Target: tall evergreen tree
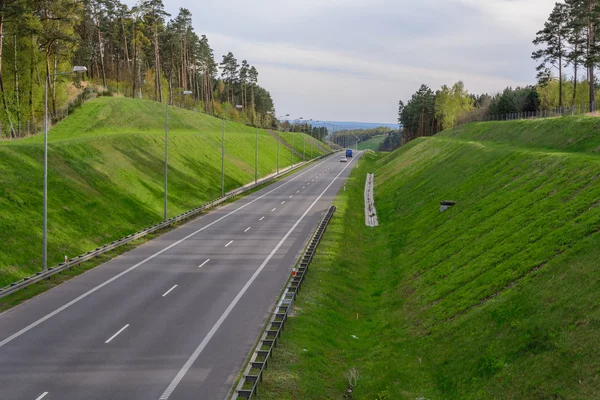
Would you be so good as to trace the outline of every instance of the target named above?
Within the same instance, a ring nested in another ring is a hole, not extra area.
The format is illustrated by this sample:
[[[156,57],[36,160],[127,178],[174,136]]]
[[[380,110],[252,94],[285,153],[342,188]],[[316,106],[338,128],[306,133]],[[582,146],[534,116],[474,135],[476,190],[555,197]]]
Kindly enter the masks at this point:
[[[541,45],[545,47],[536,51],[532,55],[533,60],[542,61],[537,68],[539,81],[543,84],[547,82],[550,78],[550,68],[556,68],[558,72],[559,86],[559,107],[563,107],[563,70],[564,62],[567,56],[567,40],[569,33],[568,23],[569,21],[567,5],[557,2],[548,20],[545,24],[543,29],[537,32],[536,37],[532,43],[537,46]]]

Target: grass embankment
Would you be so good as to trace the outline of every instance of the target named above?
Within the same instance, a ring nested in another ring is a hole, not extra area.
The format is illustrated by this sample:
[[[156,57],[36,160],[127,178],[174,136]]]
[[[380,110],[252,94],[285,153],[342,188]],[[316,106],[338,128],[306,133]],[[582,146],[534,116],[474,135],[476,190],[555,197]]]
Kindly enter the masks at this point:
[[[263,399],[315,399],[342,398],[348,384],[343,375],[354,366],[361,375],[354,392],[354,399],[591,399],[600,397],[600,360],[596,355],[600,336],[600,276],[597,269],[600,256],[600,157],[593,154],[541,150],[530,147],[512,147],[487,141],[475,142],[453,139],[454,131],[444,137],[422,138],[389,155],[366,155],[348,183],[348,189],[337,198],[338,210],[324,238],[297,303],[296,316],[290,320],[262,386]],[[381,227],[373,229],[364,227],[363,202],[365,173],[376,172],[376,204]],[[557,121],[548,121],[548,136],[555,136],[555,141],[542,143],[547,148],[562,143],[553,130]],[[438,206],[441,200],[457,200],[455,208],[441,214]],[[579,144],[581,149],[593,149],[597,136]],[[489,132],[498,125],[478,125]]]
[[[154,102],[120,98],[100,98],[86,104],[49,132],[49,265],[59,263],[65,255],[74,256],[158,222],[162,220],[164,159],[164,105]],[[0,142],[0,287],[39,270],[41,265],[42,190],[43,136],[38,136],[18,141]],[[221,195],[221,120],[205,115],[172,107],[169,114],[169,217],[184,212]],[[228,191],[254,180],[256,129],[226,121],[226,172],[225,183]],[[259,130],[259,175],[264,176],[276,171],[277,141],[266,132]],[[281,167],[289,166],[291,159],[281,155]],[[303,148],[296,143],[296,151]]]
[[[380,136],[376,136],[358,144],[358,149],[361,150],[371,150],[378,151],[381,146],[385,140],[386,139],[386,135],[382,135]]]
[[[558,118],[522,120],[516,121],[471,123],[458,128],[440,133],[439,135],[466,140],[495,142],[524,147],[537,148],[545,148],[571,152],[585,152],[600,153],[600,117],[573,116]]]

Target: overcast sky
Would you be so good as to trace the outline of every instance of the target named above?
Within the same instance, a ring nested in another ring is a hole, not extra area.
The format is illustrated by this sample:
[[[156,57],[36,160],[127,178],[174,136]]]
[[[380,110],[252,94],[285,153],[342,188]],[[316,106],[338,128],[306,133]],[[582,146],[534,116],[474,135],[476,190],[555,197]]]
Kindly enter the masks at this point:
[[[397,100],[406,100],[424,83],[435,89],[462,79],[470,92],[499,92],[505,87],[535,83],[535,65],[529,56],[534,49],[531,43],[537,30],[542,27],[556,0],[225,0],[163,0],[166,8],[174,17],[182,6],[192,11],[195,32],[207,35],[218,62],[227,51],[232,51],[240,63],[244,58],[259,71],[259,83],[271,92],[279,114],[323,120],[394,123],[397,119]],[[138,0],[124,0],[130,6]]]

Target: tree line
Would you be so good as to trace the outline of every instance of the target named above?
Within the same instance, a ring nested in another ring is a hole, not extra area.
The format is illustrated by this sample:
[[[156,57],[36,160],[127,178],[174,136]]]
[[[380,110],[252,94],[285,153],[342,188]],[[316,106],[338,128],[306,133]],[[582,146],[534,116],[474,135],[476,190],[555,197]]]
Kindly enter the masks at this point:
[[[270,93],[258,84],[259,71],[245,60],[240,63],[230,51],[218,63],[206,36],[197,34],[192,27],[192,13],[183,7],[175,17],[167,13],[162,0],[141,0],[131,8],[117,0],[0,0],[0,122],[3,136],[18,137],[41,126],[44,113],[44,90],[47,77],[49,85],[49,114],[53,116],[84,89],[102,94],[118,93],[126,96],[180,104],[212,114],[255,125],[272,125],[274,105]],[[88,70],[84,76],[64,76],[60,73],[70,71],[74,65],[86,66]]]
[[[403,130],[402,143],[407,142],[417,137],[434,135],[442,130],[449,129],[468,121],[500,119],[509,115],[529,115],[544,110],[573,108],[577,105],[584,105],[589,112],[596,111],[595,101],[598,91],[595,70],[600,61],[600,32],[597,28],[600,24],[600,0],[568,0],[556,4],[543,27],[538,31],[533,41],[536,48],[531,57],[538,62],[536,84],[522,87],[509,87],[498,93],[492,94],[472,94],[467,91],[461,81],[450,87],[444,85],[441,89],[434,91],[426,85],[422,85],[407,102],[399,101],[398,121]]]

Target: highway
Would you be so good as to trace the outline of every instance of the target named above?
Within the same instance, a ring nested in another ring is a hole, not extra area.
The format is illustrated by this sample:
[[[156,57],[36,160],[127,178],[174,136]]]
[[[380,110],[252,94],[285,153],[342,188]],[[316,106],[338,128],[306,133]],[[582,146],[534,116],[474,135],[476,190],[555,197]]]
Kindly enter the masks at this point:
[[[342,164],[338,153],[305,168],[269,186],[194,220],[0,315],[0,400],[113,400],[224,399],[231,389],[304,245],[343,184],[360,154]]]

